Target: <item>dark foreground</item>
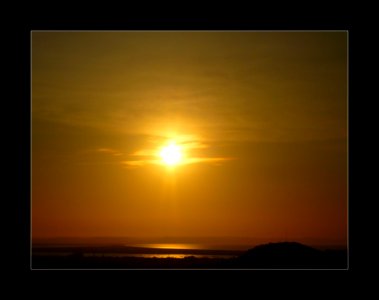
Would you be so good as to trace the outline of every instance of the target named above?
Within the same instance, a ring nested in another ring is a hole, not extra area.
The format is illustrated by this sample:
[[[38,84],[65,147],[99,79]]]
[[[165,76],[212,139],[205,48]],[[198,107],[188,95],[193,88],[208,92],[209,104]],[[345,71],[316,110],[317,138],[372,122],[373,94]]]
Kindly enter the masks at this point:
[[[297,243],[269,243],[271,244],[260,245],[249,250],[229,258],[217,258],[217,255],[212,257],[200,257],[189,254],[183,258],[169,258],[120,256],[102,256],[103,247],[89,249],[86,247],[64,248],[65,251],[71,250],[71,253],[64,255],[54,255],[61,248],[43,248],[44,252],[37,255],[37,251],[33,247],[32,265],[32,269],[347,269],[347,250],[319,250]],[[84,254],[90,250],[101,255],[95,256],[88,256]],[[112,248],[112,253],[116,250],[121,251],[120,246],[116,248]],[[123,253],[129,253],[131,248],[125,248]],[[175,249],[171,249],[170,253],[175,253]],[[226,254],[228,251],[224,251],[220,254]],[[215,252],[208,251],[214,255]]]

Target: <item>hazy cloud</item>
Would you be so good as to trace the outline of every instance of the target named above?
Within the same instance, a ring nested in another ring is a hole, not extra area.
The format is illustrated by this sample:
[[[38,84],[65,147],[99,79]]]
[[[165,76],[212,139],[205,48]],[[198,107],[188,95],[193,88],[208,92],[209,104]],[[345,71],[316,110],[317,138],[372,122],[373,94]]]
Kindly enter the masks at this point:
[[[96,150],[98,151],[98,152],[110,154],[114,156],[121,156],[124,154],[116,150],[108,148],[100,148]]]

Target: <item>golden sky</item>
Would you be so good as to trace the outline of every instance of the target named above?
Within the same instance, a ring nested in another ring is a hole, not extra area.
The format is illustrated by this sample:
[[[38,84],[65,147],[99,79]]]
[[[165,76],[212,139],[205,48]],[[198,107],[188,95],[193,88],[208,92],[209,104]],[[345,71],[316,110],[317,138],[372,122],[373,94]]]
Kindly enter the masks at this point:
[[[347,32],[79,32],[33,32],[32,39],[32,237],[85,237],[108,236],[154,237],[169,236],[192,237],[228,237],[286,239],[310,238],[345,244],[347,234]],[[157,153],[171,140],[182,148],[183,162],[173,167],[165,166]]]

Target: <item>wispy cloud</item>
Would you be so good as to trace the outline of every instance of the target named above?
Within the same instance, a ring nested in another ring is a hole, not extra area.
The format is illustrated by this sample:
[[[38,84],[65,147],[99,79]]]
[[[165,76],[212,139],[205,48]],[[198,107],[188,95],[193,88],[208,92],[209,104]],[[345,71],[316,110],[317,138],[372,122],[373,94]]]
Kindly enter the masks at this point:
[[[179,165],[199,164],[201,163],[206,164],[221,165],[221,163],[227,161],[235,159],[236,158],[228,157],[192,157],[188,158],[185,158]],[[136,160],[130,160],[122,161],[121,163],[126,166],[129,167],[141,167],[149,165],[162,165],[162,161],[159,159],[141,159],[143,158]]]
[[[114,156],[122,156],[123,154],[123,153],[113,149],[109,148],[100,148],[95,151],[97,151],[102,153],[106,153]]]
[[[174,139],[167,138],[163,138],[159,136],[156,137],[152,136],[149,140],[149,147],[143,148],[134,152],[129,155],[129,159],[121,161],[123,165],[130,167],[139,167],[149,165],[162,165],[162,160],[159,154],[161,148],[168,142],[166,141],[174,140],[177,145],[181,147],[183,154],[183,158],[179,165],[198,164],[215,164],[219,165],[223,162],[235,159],[231,157],[215,156],[204,155],[202,151],[211,147],[210,145],[201,141],[199,137],[182,135],[183,136],[175,136]]]
[[[222,162],[236,159],[237,158],[229,157],[193,157],[191,158],[187,158],[184,164],[188,164],[203,163],[214,163],[219,164]]]

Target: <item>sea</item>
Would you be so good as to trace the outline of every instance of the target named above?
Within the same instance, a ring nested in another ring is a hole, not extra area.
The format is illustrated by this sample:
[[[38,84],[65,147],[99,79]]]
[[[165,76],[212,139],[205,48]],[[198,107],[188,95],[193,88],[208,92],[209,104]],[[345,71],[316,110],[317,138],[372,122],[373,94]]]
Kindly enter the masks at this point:
[[[33,245],[32,252],[33,256],[67,256],[80,253],[83,257],[129,257],[152,258],[165,258],[182,259],[191,257],[198,258],[223,259],[228,259],[236,257],[248,249],[248,246],[224,245],[215,245],[180,243],[157,243],[153,244],[133,244],[111,245],[94,245],[72,244],[45,244]]]

